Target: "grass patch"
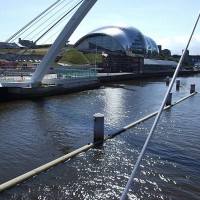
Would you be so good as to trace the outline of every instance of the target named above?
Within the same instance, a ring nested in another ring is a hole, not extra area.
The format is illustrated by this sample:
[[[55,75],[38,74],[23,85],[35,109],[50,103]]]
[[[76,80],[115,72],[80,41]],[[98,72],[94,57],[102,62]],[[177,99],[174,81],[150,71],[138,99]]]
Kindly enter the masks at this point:
[[[96,63],[102,63],[102,57],[101,53],[83,53],[71,47],[65,47],[61,49],[60,54],[63,57],[57,62],[60,62],[73,65],[94,65],[96,61]],[[47,52],[50,49],[48,48],[40,48],[38,49],[33,49],[27,50],[27,52],[26,53],[31,55],[34,56],[44,56]],[[0,52],[5,53],[16,53],[20,54],[25,51],[22,49],[0,49]]]
[[[59,62],[63,62],[67,63],[76,64],[76,65],[78,64],[83,65],[90,64],[89,60],[85,57],[83,53],[75,50],[76,49],[69,49],[63,56],[60,60]]]

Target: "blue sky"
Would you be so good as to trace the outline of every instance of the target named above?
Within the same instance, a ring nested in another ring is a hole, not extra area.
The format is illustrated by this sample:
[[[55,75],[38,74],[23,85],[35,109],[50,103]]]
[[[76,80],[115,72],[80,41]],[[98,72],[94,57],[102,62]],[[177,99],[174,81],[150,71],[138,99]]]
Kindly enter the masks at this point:
[[[163,1],[159,0],[148,0],[144,1],[138,0],[98,0],[97,2],[84,19],[71,37],[70,39],[70,43],[74,43],[80,38],[89,32],[101,26],[110,25],[130,25],[140,30],[144,34],[150,37],[156,41],[156,43],[162,45],[163,49],[167,48],[171,50],[173,54],[181,54],[182,50],[186,44],[200,10],[200,0],[167,0]],[[0,0],[0,17],[1,19],[0,24],[1,28],[0,41],[4,41],[31,20],[39,14],[49,6],[55,2],[55,0],[32,0],[34,1],[21,0],[16,1],[6,0],[8,1]],[[200,22],[199,22],[190,46],[189,45],[190,54],[200,54]]]

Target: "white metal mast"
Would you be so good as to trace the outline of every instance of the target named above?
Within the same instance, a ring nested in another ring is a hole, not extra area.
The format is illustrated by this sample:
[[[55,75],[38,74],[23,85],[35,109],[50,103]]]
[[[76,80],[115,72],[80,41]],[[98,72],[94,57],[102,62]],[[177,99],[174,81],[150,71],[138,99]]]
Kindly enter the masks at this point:
[[[28,82],[32,84],[32,85],[36,85],[41,82],[45,75],[48,71],[50,68],[52,63],[53,63],[57,56],[60,50],[65,44],[68,40],[69,38],[83,19],[89,11],[97,1],[98,0],[83,0],[82,4],[80,6],[68,22],[55,41],[52,45],[51,47],[42,60],[42,61],[34,73],[30,81]]]

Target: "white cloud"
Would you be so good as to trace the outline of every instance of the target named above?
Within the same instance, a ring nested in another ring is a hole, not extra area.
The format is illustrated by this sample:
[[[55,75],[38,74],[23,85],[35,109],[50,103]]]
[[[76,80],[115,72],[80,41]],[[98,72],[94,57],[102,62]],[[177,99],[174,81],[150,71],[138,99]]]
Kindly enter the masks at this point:
[[[169,37],[155,38],[156,43],[160,45],[162,45],[162,49],[169,49],[172,53],[173,54],[181,54],[183,49],[185,48],[189,39],[189,36],[171,36]],[[195,35],[192,39],[188,48],[190,52],[190,55],[200,55],[200,35]]]

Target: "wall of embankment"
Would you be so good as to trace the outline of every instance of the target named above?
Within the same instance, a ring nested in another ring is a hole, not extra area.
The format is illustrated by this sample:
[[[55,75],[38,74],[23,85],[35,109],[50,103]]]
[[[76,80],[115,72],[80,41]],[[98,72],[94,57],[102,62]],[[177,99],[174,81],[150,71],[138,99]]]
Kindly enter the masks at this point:
[[[100,83],[104,83],[120,81],[131,80],[142,79],[147,78],[160,77],[173,76],[174,72],[158,72],[156,73],[147,73],[135,74],[129,73],[125,74],[125,73],[114,74],[110,74],[103,76],[98,76]],[[199,73],[200,73],[199,71],[180,71],[178,75],[181,76],[193,75]]]

